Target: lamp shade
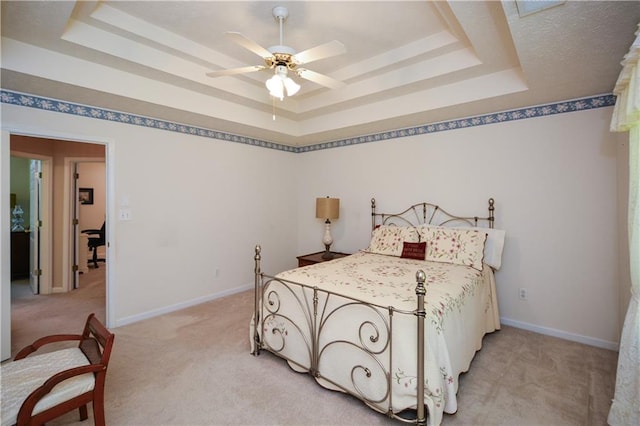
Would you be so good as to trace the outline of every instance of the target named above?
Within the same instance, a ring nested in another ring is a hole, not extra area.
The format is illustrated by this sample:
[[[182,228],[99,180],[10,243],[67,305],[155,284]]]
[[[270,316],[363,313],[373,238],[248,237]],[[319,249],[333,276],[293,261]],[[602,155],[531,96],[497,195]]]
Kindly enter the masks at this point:
[[[276,65],[274,76],[273,76],[265,82],[265,83],[270,95],[283,101],[285,89],[286,89],[287,96],[293,96],[299,91],[300,87],[296,82],[287,76],[287,67],[283,65]]]
[[[325,219],[335,219],[339,218],[339,204],[340,200],[337,198],[324,197],[326,198],[316,198],[316,218]]]
[[[284,96],[284,86],[282,80],[278,75],[274,75],[274,76],[267,80],[265,84],[271,96],[278,98],[282,100]]]

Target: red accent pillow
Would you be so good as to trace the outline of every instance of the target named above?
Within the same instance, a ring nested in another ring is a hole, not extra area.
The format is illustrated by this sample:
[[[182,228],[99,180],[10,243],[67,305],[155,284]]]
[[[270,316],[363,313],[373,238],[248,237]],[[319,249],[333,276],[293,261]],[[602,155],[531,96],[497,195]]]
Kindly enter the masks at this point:
[[[425,260],[426,248],[426,242],[403,242],[403,248],[401,258],[406,258],[420,260]]]

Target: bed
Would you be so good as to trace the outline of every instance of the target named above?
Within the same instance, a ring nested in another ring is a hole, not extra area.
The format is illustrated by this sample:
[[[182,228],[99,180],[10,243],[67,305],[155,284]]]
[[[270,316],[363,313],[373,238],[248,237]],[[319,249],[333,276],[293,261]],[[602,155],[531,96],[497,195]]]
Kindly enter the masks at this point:
[[[500,328],[494,274],[500,265],[505,232],[494,228],[495,203],[490,199],[486,216],[455,216],[436,205],[424,202],[412,205],[398,213],[380,213],[376,211],[376,200],[371,199],[372,234],[369,246],[349,256],[286,271],[273,276],[262,273],[260,264],[262,256],[260,245],[255,248],[255,309],[250,328],[252,354],[258,355],[263,349],[285,359],[294,371],[310,373],[321,386],[353,395],[375,410],[406,423],[437,425],[442,421],[443,413],[456,413],[457,407],[458,376],[468,370],[475,353],[481,348],[483,336]]]

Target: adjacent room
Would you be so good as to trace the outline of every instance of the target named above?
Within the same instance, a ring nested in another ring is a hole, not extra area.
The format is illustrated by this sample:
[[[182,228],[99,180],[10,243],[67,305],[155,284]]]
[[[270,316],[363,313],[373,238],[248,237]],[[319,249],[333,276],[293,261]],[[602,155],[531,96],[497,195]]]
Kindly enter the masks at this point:
[[[638,132],[637,71],[640,10],[636,1],[2,1],[0,178],[1,356],[3,368],[27,344],[47,334],[79,333],[90,312],[116,336],[103,394],[106,424],[401,424],[487,424],[622,425],[638,423],[638,310]],[[44,189],[35,209],[30,182],[21,173],[36,166]],[[78,412],[65,413],[55,424],[76,424]],[[18,305],[15,280],[24,280]],[[17,255],[18,239],[28,240]]]

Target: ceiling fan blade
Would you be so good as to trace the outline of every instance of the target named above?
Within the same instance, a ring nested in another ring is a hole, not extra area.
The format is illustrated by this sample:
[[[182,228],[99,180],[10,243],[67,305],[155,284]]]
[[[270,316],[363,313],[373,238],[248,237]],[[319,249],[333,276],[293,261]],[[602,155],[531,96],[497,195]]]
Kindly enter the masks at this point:
[[[346,53],[346,47],[340,42],[334,39],[333,41],[308,49],[294,55],[295,61],[301,64],[305,64],[325,58]]]
[[[257,65],[253,66],[250,66],[238,68],[214,71],[206,73],[207,76],[212,77],[218,77],[246,73],[258,71],[266,69],[266,66]]]
[[[347,85],[343,82],[339,81],[325,75],[312,71],[305,69],[297,69],[296,71],[298,75],[302,78],[316,83],[323,86],[333,89],[338,89]]]
[[[225,35],[233,41],[243,47],[253,52],[259,56],[264,58],[268,58],[273,56],[273,54],[263,47],[254,41],[248,38],[242,34],[237,32],[226,32]]]

